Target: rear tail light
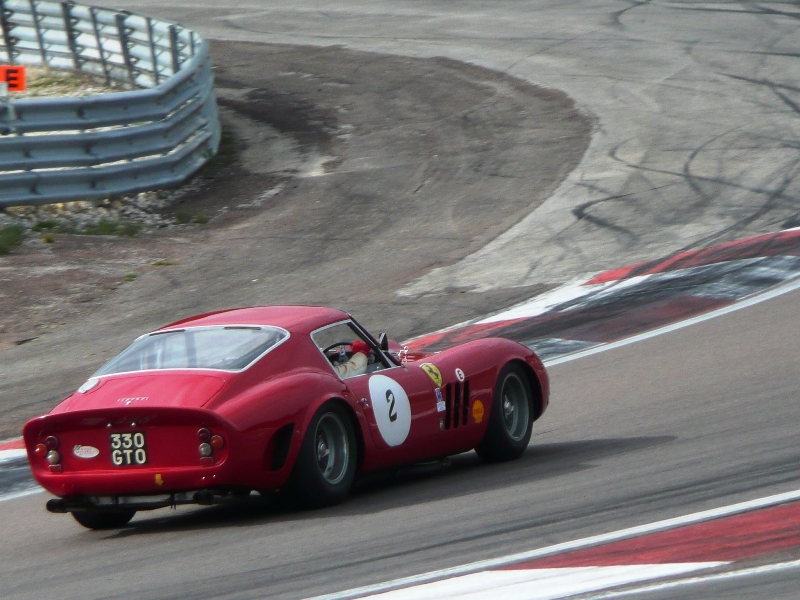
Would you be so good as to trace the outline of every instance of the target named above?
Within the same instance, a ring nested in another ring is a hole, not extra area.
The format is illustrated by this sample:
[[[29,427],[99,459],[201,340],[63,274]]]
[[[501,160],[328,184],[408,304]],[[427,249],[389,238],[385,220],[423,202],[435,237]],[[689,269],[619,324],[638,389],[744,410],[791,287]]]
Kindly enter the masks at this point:
[[[202,465],[207,466],[213,465],[215,461],[213,456],[212,456],[215,450],[219,450],[225,446],[225,439],[220,435],[216,434],[212,435],[208,429],[203,428],[198,431],[198,437],[202,443],[199,445],[198,450],[201,458],[200,459]]]
[[[45,444],[40,443],[35,447],[34,452],[35,456],[39,458],[43,458],[47,455],[48,451],[48,450]]]
[[[60,463],[61,457],[59,453],[55,450],[51,450],[47,453],[46,458],[50,465],[57,465]]]
[[[54,436],[50,436],[45,439],[45,444],[48,450],[55,450],[58,448],[59,444],[59,440]]]

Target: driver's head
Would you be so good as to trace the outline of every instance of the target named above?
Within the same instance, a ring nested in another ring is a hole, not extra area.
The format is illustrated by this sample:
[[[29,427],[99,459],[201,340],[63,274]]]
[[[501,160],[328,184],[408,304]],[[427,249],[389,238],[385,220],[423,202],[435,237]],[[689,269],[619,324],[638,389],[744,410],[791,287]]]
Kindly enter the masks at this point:
[[[361,353],[367,356],[369,356],[371,349],[369,345],[360,339],[356,339],[352,344],[352,350],[353,354]]]

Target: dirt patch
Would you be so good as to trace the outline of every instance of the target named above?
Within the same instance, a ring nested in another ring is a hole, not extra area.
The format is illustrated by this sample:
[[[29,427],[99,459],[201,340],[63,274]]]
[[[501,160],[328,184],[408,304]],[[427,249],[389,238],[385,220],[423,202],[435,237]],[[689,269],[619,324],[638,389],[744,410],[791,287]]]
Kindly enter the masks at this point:
[[[0,437],[15,434],[24,419],[46,411],[138,333],[189,314],[226,307],[257,304],[302,303],[338,306],[352,312],[367,326],[402,339],[508,306],[549,284],[478,294],[457,289],[418,298],[401,298],[394,292],[431,268],[452,263],[483,246],[539,205],[578,163],[588,144],[591,124],[562,92],[542,89],[497,72],[445,59],[415,59],[328,48],[216,43],[211,48],[226,139],[222,157],[196,178],[167,213],[208,216],[209,221],[150,230],[133,238],[59,235],[49,244],[36,232],[9,255],[0,257],[0,355]]]

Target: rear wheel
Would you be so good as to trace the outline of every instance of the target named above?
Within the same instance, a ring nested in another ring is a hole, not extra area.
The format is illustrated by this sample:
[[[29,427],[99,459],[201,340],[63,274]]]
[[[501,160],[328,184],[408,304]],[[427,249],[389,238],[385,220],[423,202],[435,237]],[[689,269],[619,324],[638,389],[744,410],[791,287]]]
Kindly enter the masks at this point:
[[[116,511],[89,511],[71,512],[72,516],[78,523],[87,528],[97,530],[120,528],[126,525],[132,519],[136,512],[134,509],[127,509]]]
[[[533,417],[533,397],[528,378],[522,367],[514,363],[509,363],[502,368],[498,376],[488,426],[483,439],[475,449],[478,455],[485,460],[492,462],[499,462],[519,458],[527,447],[532,433]]]
[[[289,481],[289,488],[298,501],[305,507],[314,508],[334,505],[345,499],[353,483],[357,464],[357,449],[353,425],[345,409],[336,403],[327,403],[320,408],[312,419],[304,438]]]

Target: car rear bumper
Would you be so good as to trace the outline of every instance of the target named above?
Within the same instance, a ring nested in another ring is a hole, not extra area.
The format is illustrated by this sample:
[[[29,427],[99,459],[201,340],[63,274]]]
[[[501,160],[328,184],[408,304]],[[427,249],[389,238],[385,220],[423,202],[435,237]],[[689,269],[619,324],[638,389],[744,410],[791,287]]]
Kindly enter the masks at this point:
[[[234,484],[238,482],[227,481],[225,464],[212,466],[183,467],[163,469],[149,468],[138,468],[125,471],[87,471],[52,473],[39,471],[34,473],[40,484],[48,491],[57,496],[123,496],[145,494],[167,494],[187,490],[195,490]]]

